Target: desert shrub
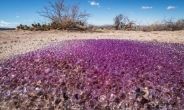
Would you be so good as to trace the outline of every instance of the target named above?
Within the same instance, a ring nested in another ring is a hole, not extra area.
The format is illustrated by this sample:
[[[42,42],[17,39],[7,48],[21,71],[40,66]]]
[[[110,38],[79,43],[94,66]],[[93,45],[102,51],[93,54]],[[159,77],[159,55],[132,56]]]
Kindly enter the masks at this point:
[[[113,30],[114,28],[114,26],[112,25],[104,25],[100,27],[107,30]]]
[[[24,27],[21,23],[18,27],[17,25],[17,30],[23,30],[24,28]]]
[[[79,28],[79,30],[84,30],[85,25],[87,22],[87,18],[90,17],[90,14],[85,11],[82,12],[80,9],[80,8],[79,4],[67,5],[64,2],[64,0],[56,0],[58,1],[54,2],[55,3],[49,2],[50,6],[44,6],[44,9],[40,11],[37,11],[38,14],[43,17],[47,18],[52,22],[49,24],[42,24],[42,25],[39,23],[35,24],[37,23],[32,24],[32,26],[34,29],[35,30],[39,30],[46,31],[51,29],[64,30],[68,29]],[[17,29],[30,30],[30,27],[26,27],[18,26]]]
[[[40,11],[37,11],[38,14],[43,17],[47,18],[51,21],[55,23],[57,23],[58,24],[54,26],[54,29],[61,29],[76,28],[76,26],[79,22],[81,24],[78,24],[84,26],[86,24],[87,20],[87,18],[91,15],[88,13],[85,12],[87,11],[80,11],[80,7],[79,4],[70,5],[66,5],[64,2],[64,0],[59,0],[54,3],[50,2],[49,1],[50,5],[51,6],[44,6],[44,9]]]
[[[175,22],[174,23],[173,19],[168,19],[170,20],[165,20],[162,22],[158,23],[154,23],[148,26],[140,26],[139,29],[145,32],[156,31],[173,31],[180,30],[184,29],[184,19],[180,19]]]
[[[126,25],[127,24],[129,23],[129,18],[126,16],[122,14],[118,14],[120,15],[116,15],[116,17],[114,19],[114,25],[116,30],[118,30],[120,28],[124,28]]]
[[[29,26],[20,24],[21,25],[17,26],[17,30],[30,30],[30,27]]]
[[[93,32],[104,32],[104,29],[106,29],[102,26],[96,26],[91,24],[86,27],[84,28],[88,31]],[[113,25],[111,29],[114,29],[114,27]]]
[[[95,26],[91,24],[88,26],[89,27],[87,28],[91,30],[95,28]]]
[[[76,25],[76,28],[80,30],[84,30],[83,31],[87,29],[87,27],[85,26],[80,25]]]
[[[114,26],[116,30],[120,30],[118,29],[131,31],[133,30],[137,30],[134,28],[136,27],[136,23],[135,22],[137,21],[130,21],[128,17],[122,14],[118,14],[120,15],[116,15],[114,19]]]
[[[35,29],[32,27],[28,30],[33,31]]]
[[[180,27],[182,28],[180,29],[184,29],[184,19],[180,19],[175,23]]]
[[[142,31],[146,32],[150,32],[153,31],[151,26],[142,26],[141,30],[142,28]]]
[[[154,31],[164,31],[165,29],[165,25],[160,23],[154,23],[150,25],[151,30]]]
[[[20,30],[21,28],[22,27],[18,26],[17,25],[16,30]]]
[[[184,19],[180,19],[175,22],[175,21],[172,20],[175,18],[171,18],[167,20],[165,19],[164,18],[165,29],[171,31],[181,30],[184,29]]]
[[[115,29],[118,30],[121,23],[122,18],[123,20],[123,16],[124,15],[121,14],[117,15],[114,19],[114,21]]]
[[[184,28],[184,19],[180,19],[176,21],[173,21],[173,18],[171,18],[167,20],[165,19],[161,22],[156,22],[150,25],[144,26],[145,25],[140,25],[138,26],[138,30],[141,30],[146,32],[155,31],[170,31],[183,30]]]

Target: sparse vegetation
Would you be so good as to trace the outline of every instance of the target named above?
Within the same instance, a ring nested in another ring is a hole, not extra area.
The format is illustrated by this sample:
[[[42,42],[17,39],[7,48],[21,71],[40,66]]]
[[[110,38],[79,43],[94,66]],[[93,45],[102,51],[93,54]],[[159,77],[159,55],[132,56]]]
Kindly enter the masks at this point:
[[[21,24],[18,26],[17,27],[18,30],[25,30],[36,31],[38,30],[45,31],[53,29],[62,30],[84,30],[88,29],[86,27],[88,17],[90,17],[90,14],[85,11],[80,11],[80,7],[79,4],[67,5],[64,2],[64,0],[59,0],[54,3],[50,2],[49,1],[50,6],[44,6],[43,10],[37,11],[37,13],[41,16],[50,20],[50,23],[48,24],[42,24],[42,25],[39,23],[35,24],[37,23],[32,24],[32,26],[23,25]]]
[[[115,29],[118,30],[121,23],[122,18],[123,20],[123,16],[124,15],[121,14],[117,15],[114,19],[114,21]]]
[[[184,28],[184,19],[180,19],[176,21],[174,21],[171,19],[167,20],[165,19],[161,22],[156,22],[150,25],[137,25],[135,21],[131,21],[127,20],[127,23],[119,22],[120,19],[121,22],[121,17],[119,14],[114,20],[114,25],[112,25],[96,26],[91,24],[87,26],[84,24],[82,22],[77,24],[73,27],[71,27],[71,25],[67,24],[70,22],[66,22],[62,24],[63,25],[56,23],[58,22],[53,22],[46,24],[35,23],[30,26],[19,24],[21,25],[17,26],[17,30],[25,30],[36,31],[41,30],[39,31],[57,30],[74,30],[87,31],[87,30],[91,32],[91,31],[102,30],[113,30],[115,28],[117,30],[137,31],[151,32],[152,31],[172,31],[183,30]],[[119,18],[118,17],[119,15]],[[64,27],[66,28],[63,28]]]
[[[123,30],[134,30],[137,28],[133,25],[135,25],[135,21],[130,21],[128,17],[128,16],[121,14],[117,15],[114,19],[114,26],[116,30],[122,29]]]
[[[175,18],[165,19],[165,17],[163,21],[159,23],[159,22],[154,23],[150,25],[145,26],[141,26],[140,30],[145,31],[143,32],[158,31],[172,31],[183,30],[184,28],[184,19],[180,19],[176,21],[173,21],[174,19]]]
[[[93,24],[87,26],[87,20],[90,16],[90,14],[85,11],[82,12],[81,13],[79,4],[67,5],[64,2],[64,0],[59,0],[53,3],[51,2],[49,2],[50,6],[44,6],[43,10],[37,11],[37,13],[41,16],[50,20],[50,23],[46,24],[35,23],[30,26],[19,24],[21,25],[17,26],[17,30],[22,30],[39,31],[58,30],[70,30],[89,31],[93,31],[95,32],[101,30],[113,30],[114,28],[117,30],[137,31],[151,32],[152,31],[170,31],[183,30],[184,28],[184,19],[180,19],[176,21],[174,21],[174,18],[166,19],[162,20],[162,22],[156,22],[150,25],[142,25],[136,21],[133,21],[129,19],[129,17],[123,14],[119,14],[115,16],[113,25],[96,26],[92,25]]]
[[[36,12],[38,13],[38,14],[43,17],[48,18],[51,22],[51,24],[57,24],[53,27],[55,28],[60,29],[71,29],[76,28],[81,29],[82,26],[86,26],[85,25],[87,22],[88,17],[90,17],[90,14],[85,11],[80,11],[80,7],[79,4],[67,5],[64,3],[64,0],[59,0],[54,3],[50,2],[49,1],[50,6],[44,6],[44,9]]]
[[[116,17],[114,19],[114,28],[117,30],[121,29],[122,30],[140,31],[148,32],[153,31],[170,31],[183,30],[184,28],[184,19],[180,19],[176,21],[174,21],[174,18],[167,19],[163,18],[165,19],[161,22],[156,22],[150,25],[140,25],[138,22],[134,21],[130,21],[130,19],[126,16],[122,14],[118,14],[120,15],[116,15]]]

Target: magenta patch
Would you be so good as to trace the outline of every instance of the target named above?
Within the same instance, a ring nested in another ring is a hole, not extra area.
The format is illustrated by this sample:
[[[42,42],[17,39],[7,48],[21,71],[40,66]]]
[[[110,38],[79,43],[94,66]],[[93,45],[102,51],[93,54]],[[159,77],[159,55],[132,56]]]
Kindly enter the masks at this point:
[[[3,108],[5,101],[10,110],[14,108],[20,109],[29,108],[41,108],[60,109],[68,108],[69,109],[86,109],[88,110],[93,109],[104,110],[135,109],[144,108],[150,110],[154,109],[157,110],[166,108],[171,109],[183,109],[184,97],[184,45],[182,44],[155,43],[121,40],[107,40],[72,40],[51,44],[51,45],[40,50],[31,52],[11,58],[0,63],[0,108]]]

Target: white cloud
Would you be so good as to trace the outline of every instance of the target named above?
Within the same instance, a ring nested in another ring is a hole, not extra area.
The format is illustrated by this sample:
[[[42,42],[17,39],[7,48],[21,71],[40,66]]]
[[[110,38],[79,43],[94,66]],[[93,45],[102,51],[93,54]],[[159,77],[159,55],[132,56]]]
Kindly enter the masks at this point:
[[[13,23],[2,21],[1,19],[0,24],[0,26],[3,26],[1,27],[5,26],[9,26]]]
[[[141,9],[152,9],[154,7],[146,6],[142,6]]]
[[[168,6],[167,8],[168,10],[177,8],[173,6]]]
[[[18,18],[19,18],[19,16],[15,16]]]
[[[2,20],[0,20],[0,27],[15,27],[21,23],[15,22],[6,22]]]
[[[96,6],[100,7],[100,4],[94,1],[90,2],[92,1],[87,1],[91,4],[89,5]]]
[[[21,23],[16,22],[12,22],[13,25],[17,25]]]

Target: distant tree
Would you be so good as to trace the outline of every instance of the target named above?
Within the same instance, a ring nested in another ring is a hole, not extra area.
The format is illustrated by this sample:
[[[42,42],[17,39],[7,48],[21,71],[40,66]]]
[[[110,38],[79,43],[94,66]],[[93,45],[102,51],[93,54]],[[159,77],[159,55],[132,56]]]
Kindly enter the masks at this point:
[[[91,16],[90,15],[89,13],[86,13],[86,11],[82,12],[80,10],[79,4],[70,5],[66,5],[64,2],[64,0],[59,0],[54,3],[50,2],[49,1],[50,6],[44,6],[44,9],[36,12],[38,13],[38,14],[43,17],[47,18],[52,22],[54,22],[60,25],[59,28],[65,28],[62,26],[67,26],[69,25],[73,27],[76,25],[76,22],[80,22],[85,23],[87,22],[87,18]]]
[[[115,29],[118,30],[120,26],[122,29],[124,25],[125,26],[129,21],[128,17],[122,14],[118,14],[120,15],[116,15],[115,19],[114,17],[114,21]]]
[[[115,29],[118,30],[122,19],[122,14],[117,15],[114,19],[114,21]]]

